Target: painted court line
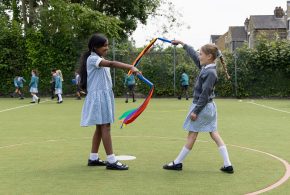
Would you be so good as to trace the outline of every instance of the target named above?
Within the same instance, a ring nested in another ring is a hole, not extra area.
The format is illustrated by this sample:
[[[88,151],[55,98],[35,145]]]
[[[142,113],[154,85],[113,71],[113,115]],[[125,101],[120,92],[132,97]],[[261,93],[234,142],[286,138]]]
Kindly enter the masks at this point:
[[[290,114],[290,112],[278,109],[268,106],[265,105],[252,102],[248,102],[246,103],[254,104],[254,105],[262,107],[273,110],[285,113]]]
[[[263,189],[253,192],[248,193],[245,195],[255,195],[263,193],[271,190],[278,187],[284,183],[289,179],[290,175],[290,167],[289,163],[285,160],[272,154],[258,150],[241,146],[236,145],[226,144],[235,147],[252,151],[264,154],[269,156],[281,162],[284,166],[286,170],[283,177],[279,179],[276,183],[272,184],[269,186]]]
[[[30,106],[34,106],[38,104],[36,103],[34,104],[29,104],[21,106],[10,108],[2,110],[0,110],[0,113],[8,111],[17,109],[26,107]],[[46,101],[42,101],[39,103],[44,103],[48,101],[52,101],[50,100],[44,100]]]
[[[279,161],[283,164],[285,168],[285,172],[283,177],[281,178],[276,182],[263,189],[258,190],[258,191],[247,193],[244,195],[255,195],[270,191],[271,190],[278,187],[287,181],[290,177],[290,164],[285,160],[272,154],[258,150],[246,147],[230,144],[226,144],[229,146],[251,151],[267,155]],[[85,137],[81,138],[62,139],[56,140],[58,139],[52,140],[47,140],[40,142],[30,142],[19,144],[8,145],[4,146],[0,146],[0,149],[17,147],[18,146],[28,145],[44,143],[52,142],[65,141],[72,140],[91,139],[88,137]],[[152,136],[114,136],[112,137],[129,138],[149,138],[166,139],[183,140],[185,139],[179,138]],[[209,143],[209,141],[197,140],[199,142],[204,142]]]

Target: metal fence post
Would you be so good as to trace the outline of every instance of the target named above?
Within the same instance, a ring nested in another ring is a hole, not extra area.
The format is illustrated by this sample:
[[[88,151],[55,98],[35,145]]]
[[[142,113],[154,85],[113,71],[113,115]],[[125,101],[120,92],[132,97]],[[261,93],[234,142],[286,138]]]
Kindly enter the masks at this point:
[[[173,49],[174,52],[174,56],[173,54],[174,58],[174,97],[176,94],[176,46],[174,46],[174,51]]]
[[[114,67],[113,72],[113,87],[117,86],[115,85],[116,81],[116,71]],[[112,46],[113,44],[112,48],[113,46],[113,61],[115,61],[115,40],[113,37],[113,39]]]
[[[237,92],[238,88],[237,79],[237,55],[235,51],[234,56],[234,65],[235,79],[235,96],[238,97],[238,93]]]

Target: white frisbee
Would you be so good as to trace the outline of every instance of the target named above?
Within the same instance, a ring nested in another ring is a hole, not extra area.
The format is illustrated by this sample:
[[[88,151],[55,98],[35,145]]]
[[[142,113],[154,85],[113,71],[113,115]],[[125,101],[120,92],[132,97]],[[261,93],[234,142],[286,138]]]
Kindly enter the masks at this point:
[[[115,157],[117,158],[115,159],[120,160],[133,160],[137,158],[135,156],[125,155],[119,155]]]

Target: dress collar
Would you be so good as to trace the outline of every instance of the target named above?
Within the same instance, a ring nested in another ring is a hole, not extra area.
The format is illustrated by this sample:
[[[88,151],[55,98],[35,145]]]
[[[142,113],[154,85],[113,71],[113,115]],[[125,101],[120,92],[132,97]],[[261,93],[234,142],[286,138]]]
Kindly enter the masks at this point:
[[[216,67],[216,64],[209,64],[205,66],[204,65],[204,69],[207,69],[211,67]]]

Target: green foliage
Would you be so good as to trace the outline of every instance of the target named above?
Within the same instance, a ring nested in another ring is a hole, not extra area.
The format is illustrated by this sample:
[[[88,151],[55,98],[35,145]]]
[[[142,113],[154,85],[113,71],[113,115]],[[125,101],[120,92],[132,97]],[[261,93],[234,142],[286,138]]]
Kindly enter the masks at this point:
[[[124,0],[109,0],[111,1],[103,0],[74,0],[70,2],[78,3],[89,7],[93,10],[96,10],[100,12],[109,16],[111,16],[119,18],[122,22],[121,27],[124,33],[131,33],[137,28],[137,24],[139,20],[142,24],[146,24],[146,19],[147,21],[148,16],[154,14],[154,13],[156,9],[160,4],[160,0],[132,0],[128,1]]]
[[[32,69],[37,69],[40,73],[40,94],[47,94],[50,88],[49,83],[51,76],[50,72],[52,68],[61,69],[65,79],[64,86],[64,93],[72,93],[73,89],[71,83],[71,78],[74,77],[74,71],[78,68],[79,58],[87,43],[88,37],[95,32],[101,32],[105,34],[109,37],[119,38],[119,34],[121,30],[119,20],[115,18],[105,16],[99,12],[91,10],[87,7],[76,4],[69,4],[61,0],[50,0],[49,7],[41,6],[38,15],[34,28],[28,28],[24,33],[20,23],[16,20],[11,21],[5,13],[4,4],[0,4],[0,22],[1,26],[0,31],[0,66],[1,82],[6,83],[0,87],[0,93],[7,94],[13,90],[13,78],[18,74],[24,76],[26,80],[30,80],[30,73]],[[28,91],[26,84],[24,91]]]
[[[286,40],[277,40],[273,41],[260,38],[255,48],[253,49],[248,48],[246,44],[241,48],[236,51],[237,59],[236,58],[237,72],[237,97],[286,97],[290,95],[290,42]],[[232,83],[230,90],[230,84],[226,85],[225,80],[220,75],[220,84],[217,89],[218,91],[222,92],[221,96],[235,96],[235,59],[233,54],[227,53],[226,56],[229,71],[232,77],[231,77],[230,83]]]

